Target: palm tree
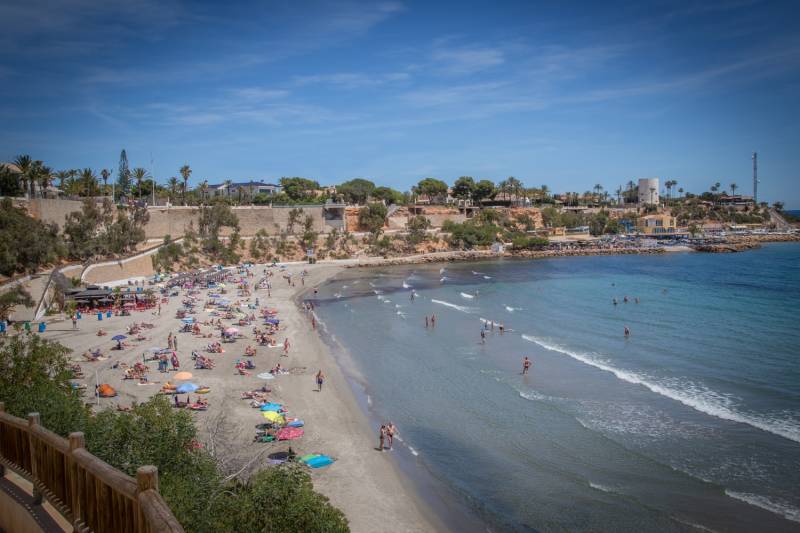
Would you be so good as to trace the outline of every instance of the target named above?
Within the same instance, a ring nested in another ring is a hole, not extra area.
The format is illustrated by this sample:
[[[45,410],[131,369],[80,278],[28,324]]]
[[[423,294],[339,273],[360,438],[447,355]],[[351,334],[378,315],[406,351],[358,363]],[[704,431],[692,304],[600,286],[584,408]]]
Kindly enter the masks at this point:
[[[147,170],[141,167],[138,167],[133,170],[133,176],[136,181],[137,185],[137,191],[139,199],[141,199],[142,182],[150,177],[150,176]]]
[[[69,178],[70,176],[70,172],[66,170],[60,170],[55,173],[55,177],[59,180],[59,188],[63,191],[65,183]]]
[[[104,185],[103,190],[103,195],[107,195],[107,182],[111,174],[111,172],[107,169],[103,169],[101,172],[101,176],[103,180]]]
[[[542,185],[540,188],[542,200],[546,200],[549,196],[549,191],[550,193],[549,187],[546,185]]]
[[[622,186],[619,186],[616,190],[615,192],[617,197],[617,204],[619,205],[621,202],[621,198],[623,190]]]
[[[678,189],[679,197],[683,196],[684,190],[682,187]]]
[[[738,185],[734,182],[730,184],[731,190],[732,191],[730,195],[735,196],[735,192],[738,187]]]
[[[85,196],[94,196],[96,192],[97,184],[97,178],[94,172],[91,168],[84,168],[80,174],[81,183],[85,192]]]
[[[30,173],[33,165],[33,161],[29,155],[20,155],[15,158],[13,163],[18,167],[19,171],[18,177],[22,191],[23,191],[26,197],[28,196],[28,186],[30,179]]]
[[[720,182],[716,182],[711,188],[711,192],[717,192],[719,189],[721,185]]]
[[[229,179],[228,179],[223,183],[225,184],[226,196],[228,199],[230,196],[230,190],[232,183],[233,182]]]
[[[171,195],[170,197],[173,202],[176,195],[176,193],[178,185],[178,180],[177,178],[173,176],[168,181],[168,183]]]
[[[593,188],[595,195],[594,199],[595,203],[599,203],[599,199],[601,191],[603,190],[603,186],[600,184],[595,184]]]
[[[37,173],[38,183],[41,189],[41,194],[42,198],[46,198],[46,193],[53,179],[53,174],[51,168],[40,164],[41,165],[37,165]]]
[[[183,185],[183,197],[184,205],[186,205],[186,194],[188,181],[190,176],[192,172],[188,164],[182,166],[179,170],[184,182]]]
[[[200,184],[198,188],[200,191],[201,204],[204,204],[208,188],[208,182],[209,181],[205,180],[200,183]]]

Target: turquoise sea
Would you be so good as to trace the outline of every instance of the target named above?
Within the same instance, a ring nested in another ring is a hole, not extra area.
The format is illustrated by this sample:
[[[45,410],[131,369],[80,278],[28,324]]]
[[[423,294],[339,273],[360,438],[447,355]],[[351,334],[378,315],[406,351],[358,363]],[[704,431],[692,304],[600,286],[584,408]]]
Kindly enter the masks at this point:
[[[797,312],[800,295],[800,244],[770,244],[758,250],[736,254],[671,253],[658,256],[577,257],[542,260],[518,260],[347,271],[320,289],[317,311],[322,327],[375,424],[391,419],[399,428],[403,443],[392,453],[453,530],[542,531],[800,531],[800,330]],[[520,375],[524,355],[534,362],[529,376]],[[425,316],[436,315],[436,326],[425,328]],[[495,322],[481,344],[480,330]]]

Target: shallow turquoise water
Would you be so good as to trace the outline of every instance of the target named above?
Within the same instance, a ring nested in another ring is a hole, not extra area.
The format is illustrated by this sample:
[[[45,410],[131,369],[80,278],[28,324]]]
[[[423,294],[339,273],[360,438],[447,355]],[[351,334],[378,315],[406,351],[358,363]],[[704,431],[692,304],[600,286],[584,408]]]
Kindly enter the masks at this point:
[[[778,244],[742,254],[670,254],[662,256],[585,257],[530,261],[504,261],[440,266],[398,267],[347,272],[320,290],[318,314],[325,329],[346,356],[366,391],[375,420],[391,420],[401,429],[403,454],[422,472],[429,473],[492,530],[597,531],[689,530],[700,526],[723,531],[800,530],[800,369],[796,312],[800,286],[800,244]],[[490,329],[483,345],[479,334],[486,321],[505,324],[506,333]],[[534,361],[530,375],[519,375],[525,354]],[[424,317],[436,313],[436,328],[425,328]]]

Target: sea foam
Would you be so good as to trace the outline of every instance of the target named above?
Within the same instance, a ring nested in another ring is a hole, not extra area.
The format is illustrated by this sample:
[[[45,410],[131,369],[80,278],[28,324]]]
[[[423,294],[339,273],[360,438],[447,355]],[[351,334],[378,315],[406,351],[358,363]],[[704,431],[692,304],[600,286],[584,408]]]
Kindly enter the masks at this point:
[[[531,335],[522,334],[522,338],[548,350],[564,354],[586,364],[611,373],[621,380],[644,387],[655,393],[679,402],[700,412],[722,419],[749,425],[753,427],[800,443],[800,423],[792,420],[770,418],[738,411],[734,408],[732,398],[697,384],[676,382],[668,384],[657,383],[647,377],[634,372],[617,368],[605,361],[599,359],[597,355],[575,352],[558,345]]]
[[[725,494],[730,497],[739,500],[782,516],[787,519],[796,522],[800,522],[800,510],[785,502],[769,498],[765,496],[749,493],[742,493],[725,489]]]
[[[460,294],[463,298],[470,299],[474,299],[474,295],[469,294],[467,293],[461,292]]]
[[[465,313],[472,313],[472,308],[466,306],[462,306],[458,305],[448,302],[440,300],[435,299],[431,299],[431,302],[449,307]]]

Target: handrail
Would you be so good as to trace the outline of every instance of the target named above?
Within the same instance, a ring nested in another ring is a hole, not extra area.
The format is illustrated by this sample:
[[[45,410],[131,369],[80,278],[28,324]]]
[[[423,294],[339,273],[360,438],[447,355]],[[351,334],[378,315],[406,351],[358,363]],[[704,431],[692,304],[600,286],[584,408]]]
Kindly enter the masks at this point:
[[[26,421],[6,413],[4,403],[0,401],[0,475],[4,466],[8,466],[30,481],[34,487],[34,501],[39,504],[44,496],[72,523],[76,531],[148,533],[183,533],[183,528],[175,518],[158,491],[158,472],[155,466],[141,466],[135,480],[86,451],[83,432],[72,432],[67,440],[41,426],[39,413],[31,413]]]

